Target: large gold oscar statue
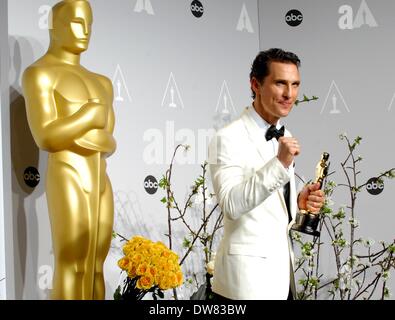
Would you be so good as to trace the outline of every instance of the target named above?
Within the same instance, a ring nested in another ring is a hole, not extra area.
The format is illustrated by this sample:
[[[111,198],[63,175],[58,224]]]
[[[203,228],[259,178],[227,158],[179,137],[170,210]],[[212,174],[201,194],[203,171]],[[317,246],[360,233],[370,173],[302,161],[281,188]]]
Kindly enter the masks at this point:
[[[46,186],[46,193],[51,225],[55,263],[52,299],[105,299],[105,290],[103,272],[103,265],[109,249],[112,236],[113,218],[113,199],[112,188],[106,172],[106,159],[116,150],[116,143],[113,137],[114,121],[112,82],[105,77],[91,72],[80,65],[80,54],[87,50],[91,32],[92,20],[92,11],[88,1],[78,0],[64,0],[54,6],[52,12],[52,27],[50,31],[50,45],[46,54],[25,70],[23,77],[23,88],[29,125],[37,145],[48,152],[48,162]]]

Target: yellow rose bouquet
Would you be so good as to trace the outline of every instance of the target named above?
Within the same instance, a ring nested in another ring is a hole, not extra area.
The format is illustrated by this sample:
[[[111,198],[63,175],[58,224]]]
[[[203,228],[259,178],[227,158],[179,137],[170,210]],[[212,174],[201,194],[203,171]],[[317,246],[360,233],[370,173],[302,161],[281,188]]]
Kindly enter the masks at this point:
[[[124,257],[118,261],[118,266],[128,274],[124,282],[123,287],[119,286],[114,295],[115,300],[141,300],[148,292],[152,292],[154,300],[157,300],[157,297],[164,298],[163,291],[181,286],[183,282],[183,275],[178,261],[179,259],[178,255],[169,249],[161,242],[153,242],[140,236],[135,236],[123,246]]]

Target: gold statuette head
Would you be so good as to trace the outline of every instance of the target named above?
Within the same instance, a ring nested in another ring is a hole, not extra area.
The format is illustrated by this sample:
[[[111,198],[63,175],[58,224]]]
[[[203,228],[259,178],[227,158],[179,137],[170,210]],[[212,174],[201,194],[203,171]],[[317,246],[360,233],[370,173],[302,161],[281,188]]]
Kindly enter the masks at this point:
[[[318,183],[318,182],[322,184],[323,181],[328,174],[329,166],[330,163],[328,162],[329,158],[329,153],[325,152],[324,152],[321,157],[321,158],[316,167],[316,177],[315,182]]]
[[[50,20],[52,22],[50,31],[51,45],[57,47],[59,47],[71,53],[78,54],[87,50],[90,39],[93,20],[92,10],[88,1],[82,0],[64,0],[55,5],[52,9]]]

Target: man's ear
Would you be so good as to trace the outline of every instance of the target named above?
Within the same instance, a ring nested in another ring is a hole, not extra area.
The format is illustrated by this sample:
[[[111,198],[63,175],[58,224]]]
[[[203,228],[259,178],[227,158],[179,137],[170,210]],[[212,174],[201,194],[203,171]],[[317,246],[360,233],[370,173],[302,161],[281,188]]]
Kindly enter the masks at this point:
[[[250,82],[251,84],[251,89],[255,94],[257,96],[261,85],[258,80],[254,77],[253,77]]]

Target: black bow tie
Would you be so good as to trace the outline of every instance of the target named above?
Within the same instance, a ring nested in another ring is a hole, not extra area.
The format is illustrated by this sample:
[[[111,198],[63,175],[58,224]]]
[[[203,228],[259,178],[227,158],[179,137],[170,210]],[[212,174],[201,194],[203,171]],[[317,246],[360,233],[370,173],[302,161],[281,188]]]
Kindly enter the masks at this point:
[[[275,137],[278,141],[279,138],[284,136],[284,133],[285,129],[283,125],[279,130],[273,125],[271,125],[271,126],[267,131],[265,136],[267,141],[271,141],[270,140]]]

